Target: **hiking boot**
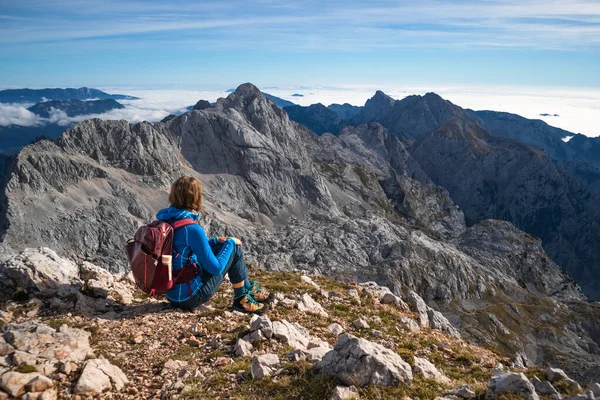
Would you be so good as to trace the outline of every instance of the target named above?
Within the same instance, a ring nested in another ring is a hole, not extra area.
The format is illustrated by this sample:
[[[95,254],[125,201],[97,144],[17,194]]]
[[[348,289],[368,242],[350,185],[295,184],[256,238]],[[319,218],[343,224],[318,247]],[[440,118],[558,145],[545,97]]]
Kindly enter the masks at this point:
[[[274,294],[270,293],[265,289],[260,287],[257,280],[253,280],[251,284],[250,292],[252,296],[257,302],[264,303],[270,303],[274,298]]]
[[[255,300],[250,292],[247,292],[246,294],[235,299],[232,307],[234,310],[239,311],[245,313],[250,313],[261,314],[268,310],[268,304],[264,304],[260,303]]]

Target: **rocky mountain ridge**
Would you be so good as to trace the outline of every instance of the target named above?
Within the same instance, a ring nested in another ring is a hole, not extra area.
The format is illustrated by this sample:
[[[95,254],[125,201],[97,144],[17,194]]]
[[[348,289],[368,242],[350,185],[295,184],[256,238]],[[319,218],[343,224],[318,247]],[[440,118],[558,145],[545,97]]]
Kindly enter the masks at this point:
[[[533,235],[541,238],[545,249],[558,264],[581,284],[586,294],[593,299],[599,299],[600,246],[596,244],[600,237],[600,218],[593,205],[598,201],[600,170],[594,164],[595,138],[584,138],[550,126],[542,121],[530,120],[508,113],[465,110],[433,93],[396,100],[378,91],[353,119],[338,124],[342,125],[367,123],[375,121],[410,147],[410,151],[436,184],[448,189],[452,198],[464,211],[470,224],[489,218],[506,220]],[[311,107],[305,108],[303,118],[289,117],[301,123],[311,120]],[[468,136],[456,128],[456,121],[471,128]],[[548,156],[538,157],[533,149],[544,151]],[[517,166],[509,171],[505,163]],[[572,137],[568,142],[562,141],[566,137]],[[476,167],[474,157],[480,160]]]
[[[242,238],[249,259],[270,271],[319,269],[325,275],[343,281],[376,281],[402,296],[412,289],[445,313],[458,330],[477,343],[497,347],[513,356],[517,351],[535,365],[551,364],[566,368],[585,383],[596,379],[598,362],[597,307],[587,303],[576,284],[555,265],[542,249],[540,241],[502,221],[483,221],[467,228],[462,211],[456,206],[446,190],[435,185],[401,141],[376,123],[348,129],[340,136],[326,135],[320,137],[289,119],[286,113],[263,96],[254,86],[247,83],[209,109],[190,111],[165,123],[130,124],[125,121],[86,120],[64,133],[56,142],[41,141],[23,149],[11,162],[3,192],[3,248],[7,255],[28,247],[46,246],[77,262],[91,261],[116,273],[125,269],[122,245],[140,225],[153,219],[154,212],[165,205],[170,182],[184,174],[196,176],[205,184],[205,210],[201,222],[209,234],[225,234]],[[522,318],[531,314],[545,316],[547,323],[541,324],[536,318]]]
[[[52,110],[56,110],[63,111],[69,117],[93,114],[101,114],[114,109],[122,109],[125,107],[113,99],[83,101],[70,99],[72,100],[54,100],[38,103],[28,108],[29,111],[44,118],[49,118],[51,114]]]
[[[80,87],[82,88],[66,88],[26,89],[8,89],[0,91],[0,102],[7,103],[36,103],[53,100],[61,101],[76,100],[104,99],[123,100],[135,100],[139,98],[130,95],[114,94],[110,94],[94,88]]]

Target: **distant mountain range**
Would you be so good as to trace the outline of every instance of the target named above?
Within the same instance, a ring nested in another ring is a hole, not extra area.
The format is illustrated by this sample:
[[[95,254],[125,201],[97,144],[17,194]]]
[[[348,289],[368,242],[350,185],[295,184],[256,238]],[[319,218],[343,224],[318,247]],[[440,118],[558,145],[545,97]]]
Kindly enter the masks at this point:
[[[125,108],[123,105],[112,99],[106,99],[102,100],[85,101],[75,100],[67,100],[63,101],[55,100],[38,103],[27,109],[40,117],[49,118],[52,110],[59,110],[65,112],[68,117],[72,117],[91,114],[100,114],[105,113],[114,109],[121,109]]]
[[[100,90],[86,87],[82,87],[77,89],[73,88],[23,89],[9,89],[0,91],[0,102],[5,103],[35,103],[53,100],[78,100],[101,99],[126,100],[136,100],[140,98],[132,96],[119,94],[109,94]]]
[[[48,122],[41,125],[27,126],[14,125],[0,126],[0,154],[13,154],[37,138],[42,137],[53,140],[76,122],[66,123],[61,120],[61,124],[54,122]],[[75,100],[54,100],[38,103],[27,109],[42,118],[50,118],[53,110],[58,110],[63,112],[69,117],[74,117],[93,114],[102,114],[115,109],[124,109],[123,105],[112,99],[106,99],[102,100],[85,101]]]

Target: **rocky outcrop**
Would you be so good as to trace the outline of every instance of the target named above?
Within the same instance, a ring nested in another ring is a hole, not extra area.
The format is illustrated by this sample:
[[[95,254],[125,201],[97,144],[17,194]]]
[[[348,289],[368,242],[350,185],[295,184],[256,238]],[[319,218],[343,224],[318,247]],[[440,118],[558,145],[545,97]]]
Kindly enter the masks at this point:
[[[74,262],[61,258],[52,250],[48,248],[41,248],[39,249],[26,249],[21,253],[8,259],[0,265],[0,276],[5,277],[0,284],[6,288],[8,295],[8,289],[13,291],[19,288],[22,290],[40,292],[47,295],[52,295],[71,286],[77,282],[79,277],[79,268]]]
[[[361,387],[366,385],[387,386],[401,383],[410,384],[412,380],[412,371],[410,365],[403,360],[399,355],[384,347],[372,342],[346,334],[342,334],[331,352],[327,353],[315,367],[322,373],[333,375],[347,386],[353,385]]]
[[[9,371],[0,370],[0,388],[10,395],[16,397],[47,399],[57,399],[57,392],[55,386],[93,354],[89,341],[90,333],[83,330],[62,325],[57,330],[41,323],[31,321],[22,323],[11,323],[4,326],[0,346],[0,354],[3,354]],[[128,383],[128,379],[121,370],[104,359],[89,359],[84,365],[80,376],[74,389],[75,393],[99,394],[106,390],[120,391]],[[32,370],[38,372],[21,372],[19,371]]]
[[[94,309],[105,309],[107,300],[115,304],[130,305],[133,301],[133,288],[131,279],[125,275],[115,276],[107,271],[88,262],[83,262],[80,267],[71,261],[60,257],[53,251],[47,248],[27,249],[17,255],[11,257],[0,263],[0,285],[3,289],[4,298],[17,293],[27,296],[38,296],[45,299],[50,299],[50,306],[62,310],[77,310],[78,312],[89,313]],[[104,300],[99,303],[88,297],[83,295],[83,293],[95,298]]]

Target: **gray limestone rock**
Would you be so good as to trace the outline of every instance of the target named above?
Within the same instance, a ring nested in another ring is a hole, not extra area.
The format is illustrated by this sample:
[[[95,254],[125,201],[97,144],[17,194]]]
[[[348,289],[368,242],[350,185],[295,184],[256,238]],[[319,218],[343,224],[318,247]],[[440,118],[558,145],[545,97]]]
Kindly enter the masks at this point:
[[[10,395],[14,397],[18,397],[25,394],[27,385],[34,380],[38,379],[41,375],[37,373],[20,373],[15,371],[11,371],[3,374],[0,378],[0,388]]]
[[[516,394],[521,396],[527,400],[539,400],[539,397],[533,385],[523,373],[513,373],[507,372],[505,373],[499,373],[493,376],[488,385],[486,393],[486,400],[492,400],[498,398],[499,395],[507,393],[510,394]]]
[[[419,357],[414,357],[413,375],[420,375],[426,379],[431,379],[443,384],[447,384],[450,383],[450,379],[437,369],[429,360]]]
[[[428,313],[428,307],[424,300],[415,292],[409,289],[407,296],[407,300],[412,310],[415,314],[417,318],[417,321],[420,327],[429,327],[430,319]]]
[[[111,364],[105,359],[90,359],[85,364],[81,374],[74,388],[74,393],[92,395],[96,395],[112,389],[119,391],[130,382],[124,373],[117,367]]]
[[[455,396],[464,399],[471,399],[475,398],[476,394],[474,390],[468,385],[460,385],[447,392],[447,394]]]
[[[536,377],[533,377],[530,381],[533,385],[537,393],[543,396],[550,396],[559,397],[559,394],[549,381],[542,381]]]
[[[328,317],[328,314],[321,305],[312,298],[308,293],[304,293],[301,298],[296,305],[296,306],[300,311],[315,315],[319,315],[324,317]]]
[[[234,354],[237,356],[249,356],[252,354],[253,348],[252,344],[249,342],[242,339],[238,339],[234,348]]]
[[[328,326],[327,330],[331,333],[337,336],[338,336],[344,332],[344,330],[342,326],[340,324],[336,323],[333,323]]]
[[[253,356],[251,364],[251,374],[254,379],[263,379],[271,375],[274,371],[274,367],[280,362],[278,356],[275,354],[266,354],[258,356]]]
[[[309,332],[302,326],[296,323],[290,323],[285,320],[275,321],[272,323],[273,327],[273,338],[280,340],[294,348],[304,349],[308,346],[310,339]]]
[[[396,353],[378,344],[343,333],[339,338],[333,350],[327,353],[320,362],[316,364],[317,370],[322,373],[333,375],[346,385],[355,385],[361,387],[368,385],[385,386],[394,385],[401,382],[409,385],[412,381],[412,371],[410,366]]]
[[[360,398],[358,391],[354,386],[347,387],[345,386],[336,386],[333,390],[331,396],[329,400],[349,400],[354,399],[356,400]]]
[[[19,288],[27,290],[39,291],[46,294],[53,294],[63,287],[70,287],[78,278],[79,270],[76,264],[58,256],[56,252],[48,248],[41,248],[37,249],[26,249],[22,253],[11,258],[4,262],[0,263],[0,273],[6,275],[11,282],[10,285],[13,288]]]

